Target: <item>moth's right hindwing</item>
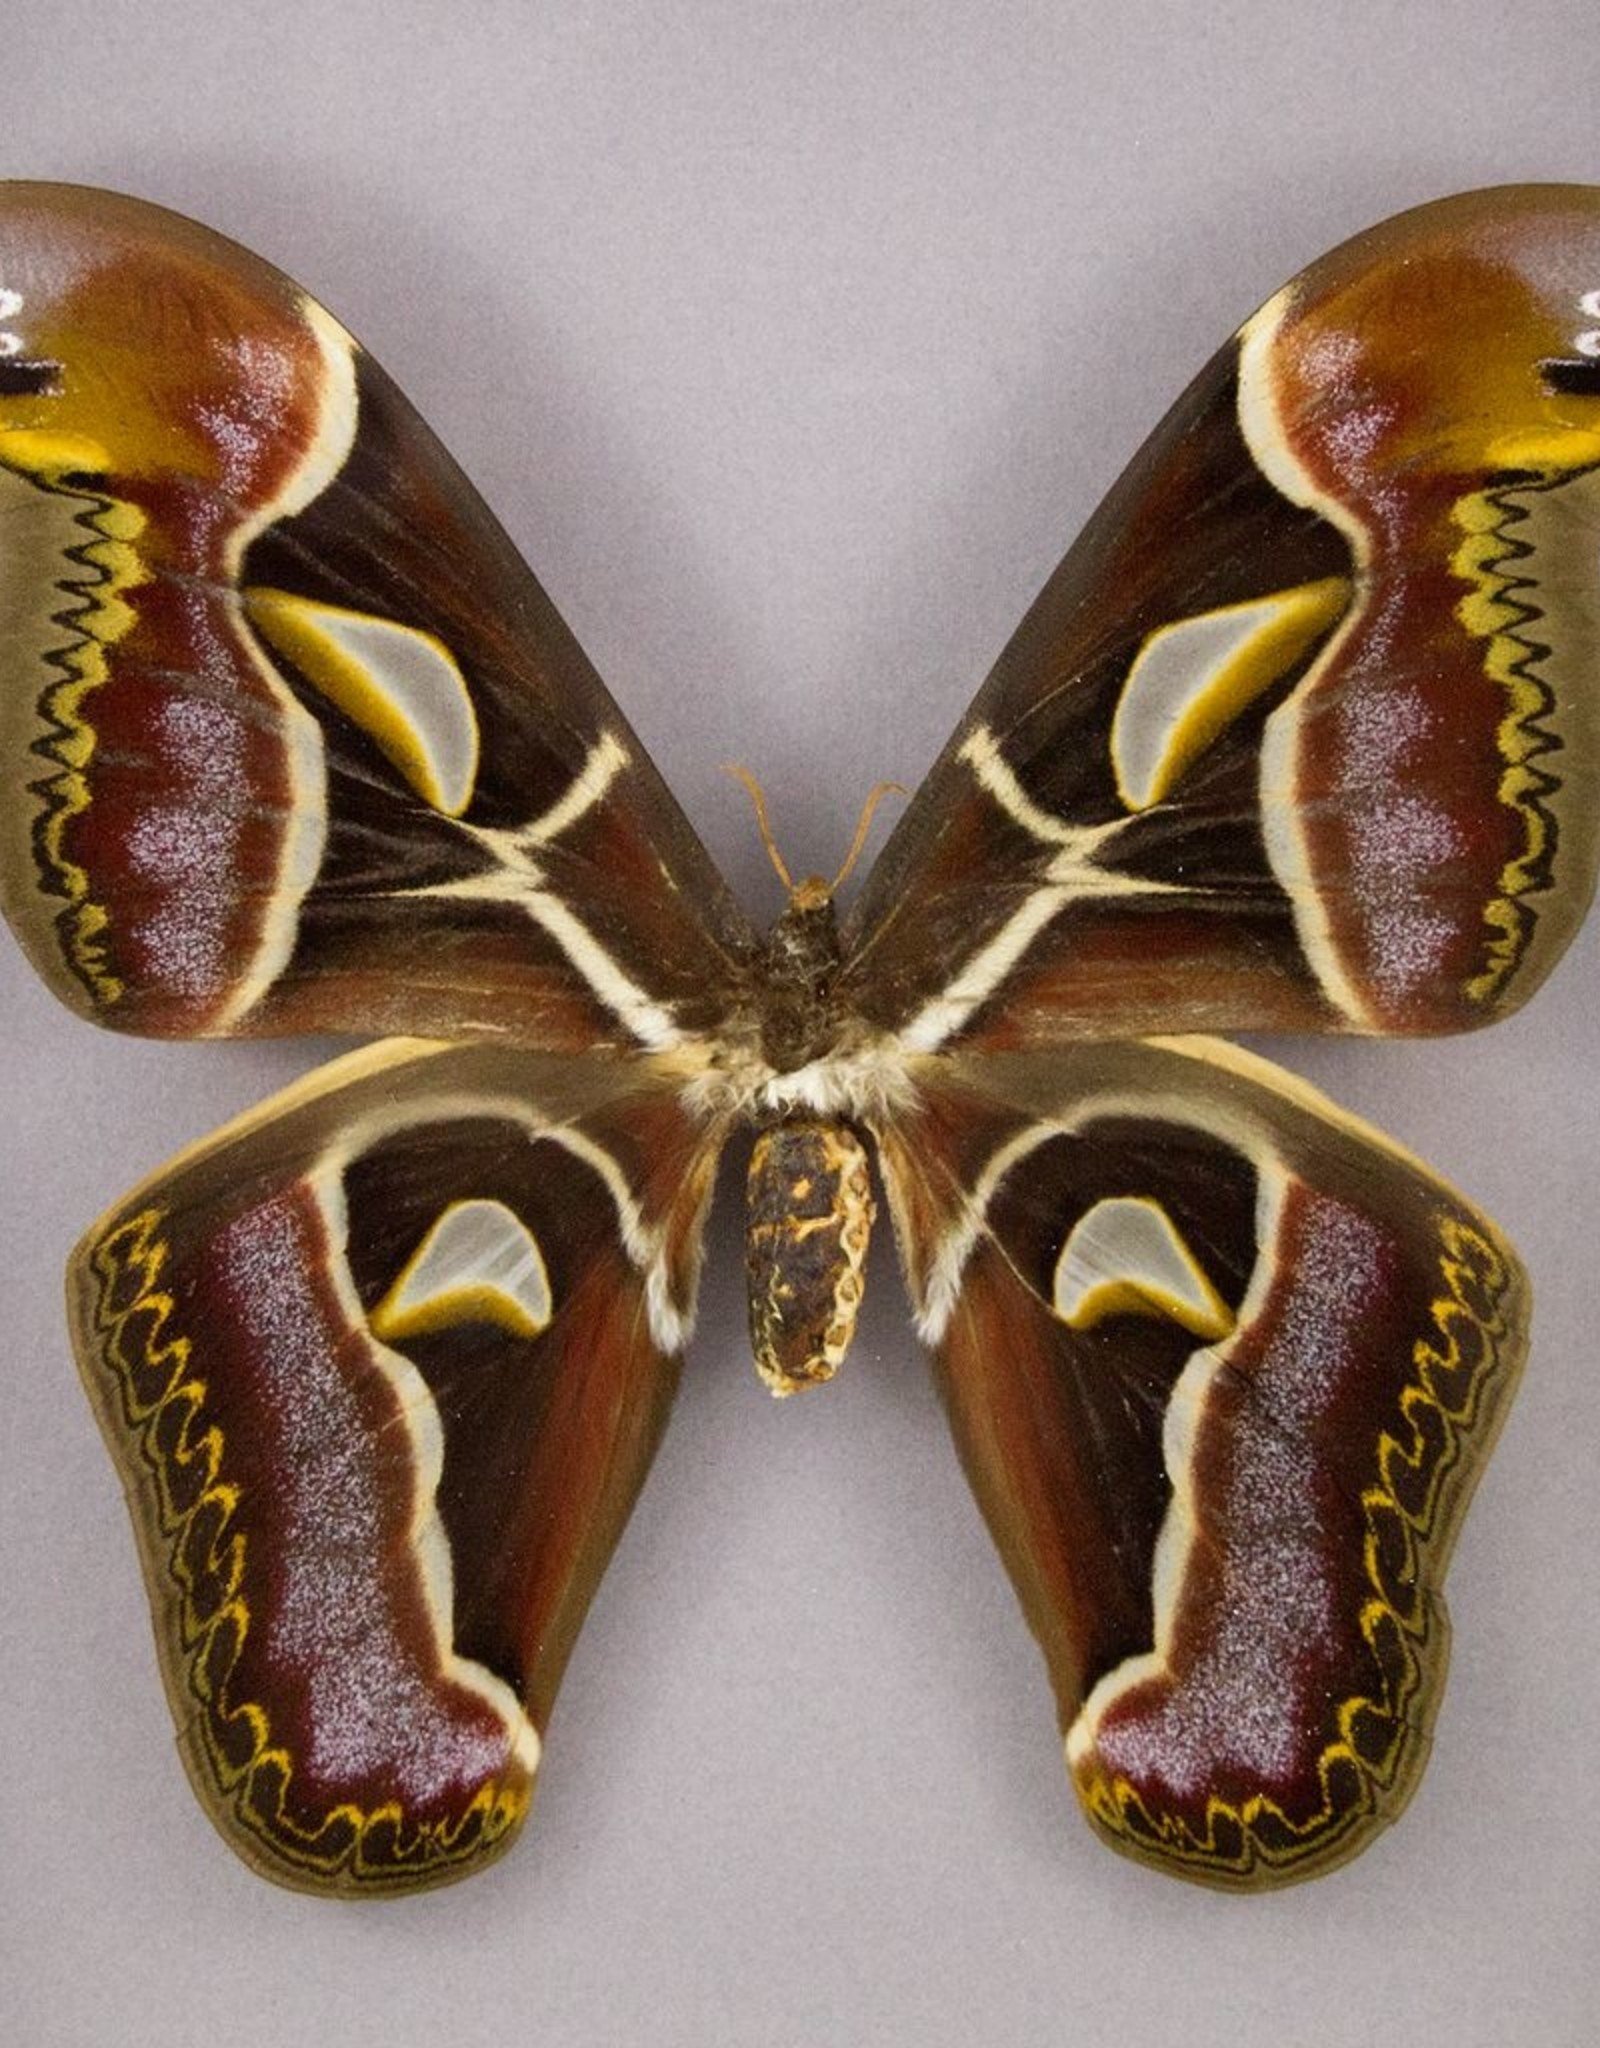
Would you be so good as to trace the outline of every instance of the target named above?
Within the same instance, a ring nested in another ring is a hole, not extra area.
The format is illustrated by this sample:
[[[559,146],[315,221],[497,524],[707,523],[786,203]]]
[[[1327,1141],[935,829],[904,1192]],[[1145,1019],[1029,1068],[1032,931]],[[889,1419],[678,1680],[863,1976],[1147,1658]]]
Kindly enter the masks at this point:
[[[1073,1778],[1090,1819],[1115,1846],[1178,1874],[1229,1886],[1289,1882],[1350,1856],[1403,1805],[1425,1756],[1448,1647],[1440,1584],[1457,1527],[1526,1349],[1527,1291],[1517,1258],[1488,1221],[1414,1161],[1262,1061],[1197,1039],[927,1065],[922,1109],[884,1127],[883,1168],[913,1292],[966,1468],[1051,1669]]]
[[[195,1788],[233,1847],[268,1876],[297,1887],[353,1893],[418,1888],[462,1876],[508,1844],[527,1808],[547,1717],[570,1646],[646,1471],[671,1401],[690,1319],[717,1135],[690,1124],[648,1068],[398,1042],[338,1062],[161,1173],[94,1229],[75,1256],[69,1281],[80,1367],[127,1490],[139,1534],[169,1697]]]

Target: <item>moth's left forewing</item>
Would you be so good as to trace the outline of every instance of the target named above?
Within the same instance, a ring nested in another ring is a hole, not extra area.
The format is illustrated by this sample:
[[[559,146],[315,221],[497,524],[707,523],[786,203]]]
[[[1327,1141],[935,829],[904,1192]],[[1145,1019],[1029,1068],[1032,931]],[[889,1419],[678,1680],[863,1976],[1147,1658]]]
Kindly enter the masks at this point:
[[[1048,1046],[1064,1038],[1188,1030],[1451,1032],[1487,1022],[1525,1001],[1556,962],[1589,904],[1600,846],[1600,613],[1594,593],[1600,521],[1600,190],[1551,185],[1477,193],[1414,210],[1334,250],[1276,295],[1206,367],[1129,465],[1024,620],[876,866],[847,930],[847,986],[864,1015],[914,1049]]]
[[[1403,1805],[1425,1758],[1448,1648],[1440,1584],[1455,1532],[1525,1351],[1528,1293],[1515,1255],[1492,1224],[1416,1162],[1266,1063],[1206,1041],[1176,1041],[970,1062],[926,1062],[923,1111],[883,1127],[883,1168],[923,1333],[934,1347],[953,1428],[970,1477],[1051,1669],[1074,1782],[1091,1820],[1115,1846],[1201,1881],[1253,1885],[1303,1878],[1353,1853]]]
[[[336,1031],[514,1038],[547,1050],[676,1046],[722,1023],[738,998],[750,934],[703,848],[560,615],[472,485],[394,384],[336,320],[281,272],[210,230],[143,202],[77,187],[0,183],[0,907],[54,993],[111,1029],[170,1036]]]
[[[527,1809],[549,1709],[572,1641],[642,1480],[670,1404],[692,1311],[702,1222],[719,1135],[690,1122],[650,1068],[394,1042],[337,1063],[175,1163],[95,1227],[72,1262],[70,1293],[80,1366],[126,1488],[140,1540],[167,1689],[195,1790],[233,1847],[263,1873],[299,1888],[355,1893],[416,1888],[462,1876],[507,1845]]]

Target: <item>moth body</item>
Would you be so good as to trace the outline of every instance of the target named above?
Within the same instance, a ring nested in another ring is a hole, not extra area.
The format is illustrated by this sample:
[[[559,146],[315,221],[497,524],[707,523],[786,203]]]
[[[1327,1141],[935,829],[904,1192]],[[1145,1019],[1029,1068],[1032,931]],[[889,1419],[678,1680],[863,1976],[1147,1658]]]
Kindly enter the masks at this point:
[[[829,884],[813,876],[792,889],[787,909],[767,935],[762,977],[761,1041],[763,1058],[778,1077],[814,1064],[838,1046],[843,1020],[835,992],[841,949],[834,901]]]
[[[864,1268],[874,1210],[866,1151],[858,1134],[834,1112],[839,1088],[832,1075],[845,1026],[834,988],[842,953],[831,886],[818,876],[791,886],[788,907],[767,936],[761,981],[761,1052],[771,1078],[761,1094],[768,1121],[758,1133],[748,1169],[746,1255],[751,1342],[758,1373],[776,1397],[832,1378],[850,1345],[864,1286]]]
[[[751,1338],[758,1373],[776,1397],[831,1379],[849,1348],[864,1288],[864,1270],[874,1213],[867,1153],[857,1133],[839,1121],[796,1117],[761,1130],[752,1153],[747,1182],[747,1275]]]

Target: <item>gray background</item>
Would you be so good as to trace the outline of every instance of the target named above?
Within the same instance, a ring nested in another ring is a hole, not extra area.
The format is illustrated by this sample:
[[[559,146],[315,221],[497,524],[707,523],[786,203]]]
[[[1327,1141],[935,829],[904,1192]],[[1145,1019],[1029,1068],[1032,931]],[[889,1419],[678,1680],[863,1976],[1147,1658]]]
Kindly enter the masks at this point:
[[[1529,1014],[1471,1042],[1270,1048],[1458,1178],[1520,1241],[1539,1288],[1534,1359],[1451,1580],[1458,1647],[1431,1768],[1408,1817],[1356,1864],[1306,1889],[1243,1902],[1160,1881],[1105,1853],[1076,1819],[1040,1665],[969,1500],[909,1331],[885,1240],[859,1349],[835,1389],[779,1408],[756,1389],[744,1350],[734,1187],[719,1202],[701,1327],[674,1427],[570,1669],[531,1830],[498,1870],[449,1893],[364,1910],[305,1901],[254,1880],[211,1835],[177,1765],[123,1509],[66,1353],[58,1271],[79,1229],[134,1177],[322,1056],[316,1044],[158,1048],[98,1035],[53,1006],[0,939],[0,1304],[5,1379],[0,1544],[0,2038],[37,2048],[144,2042],[539,2043],[1551,2043],[1593,2041],[1597,1807],[1595,1055],[1600,975],[1592,931]],[[871,779],[919,776],[1065,543],[1202,357],[1281,280],[1338,238],[1413,201],[1496,180],[1600,177],[1600,52],[1592,0],[1516,5],[873,5],[40,7],[9,0],[0,39],[0,171],[118,185],[203,217],[288,268],[360,334],[449,441],[544,578],[747,903],[777,909],[743,798],[715,766],[737,754],[765,778],[792,864],[832,868]]]

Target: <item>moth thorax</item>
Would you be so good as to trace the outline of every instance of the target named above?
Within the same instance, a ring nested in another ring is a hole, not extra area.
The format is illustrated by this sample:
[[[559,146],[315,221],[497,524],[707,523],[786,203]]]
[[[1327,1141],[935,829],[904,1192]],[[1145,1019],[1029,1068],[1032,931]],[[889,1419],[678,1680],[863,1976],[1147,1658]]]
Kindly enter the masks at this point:
[[[867,1155],[859,1138],[841,1122],[796,1119],[762,1129],[752,1151],[747,1184],[747,1277],[752,1346],[758,1372],[775,1395],[784,1396],[832,1377],[850,1345],[864,1288],[864,1270],[874,1212]]]

